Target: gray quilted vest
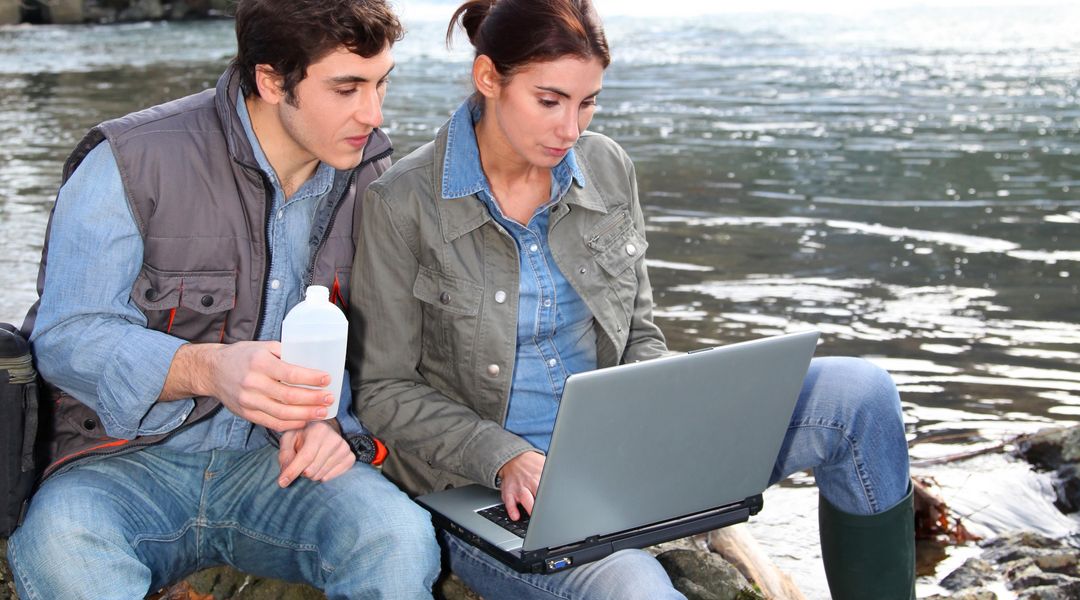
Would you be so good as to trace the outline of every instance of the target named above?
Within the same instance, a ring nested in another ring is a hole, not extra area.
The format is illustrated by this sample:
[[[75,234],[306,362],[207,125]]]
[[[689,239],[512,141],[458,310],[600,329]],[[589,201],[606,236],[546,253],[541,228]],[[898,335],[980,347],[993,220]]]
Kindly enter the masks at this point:
[[[239,89],[239,76],[231,66],[212,89],[99,124],[86,135],[65,163],[62,180],[66,182],[92,148],[107,138],[116,159],[127,198],[144,243],[144,262],[130,296],[147,318],[149,327],[192,342],[234,342],[254,339],[261,326],[270,252],[266,237],[273,187],[259,167],[235,108]],[[328,201],[316,213],[309,242],[312,250],[304,285],[323,285],[332,290],[332,300],[346,310],[360,208],[359,196],[374,179],[389,167],[390,141],[379,129],[369,139],[361,164],[350,171],[337,171]],[[131,451],[163,440],[168,434],[125,440],[107,437],[96,413],[63,391],[53,389],[55,401],[48,477],[82,458]],[[184,426],[214,414],[222,406],[216,398],[200,397]],[[50,228],[47,232],[38,278],[39,296],[44,284]],[[35,303],[22,325],[25,335],[31,333],[39,304]]]

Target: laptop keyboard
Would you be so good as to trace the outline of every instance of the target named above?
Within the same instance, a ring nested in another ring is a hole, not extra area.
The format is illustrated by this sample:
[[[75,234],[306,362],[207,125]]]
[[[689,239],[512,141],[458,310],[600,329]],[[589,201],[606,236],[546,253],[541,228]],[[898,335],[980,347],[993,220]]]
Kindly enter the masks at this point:
[[[522,509],[519,510],[520,517],[518,521],[512,521],[509,517],[506,509],[503,504],[499,504],[476,512],[482,516],[503,528],[520,537],[524,538],[529,524],[529,515]]]

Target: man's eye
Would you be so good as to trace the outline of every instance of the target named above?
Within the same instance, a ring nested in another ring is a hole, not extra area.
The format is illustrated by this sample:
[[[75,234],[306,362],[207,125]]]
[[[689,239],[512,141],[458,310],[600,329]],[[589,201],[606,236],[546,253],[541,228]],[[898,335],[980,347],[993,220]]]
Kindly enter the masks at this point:
[[[335,93],[341,96],[349,96],[355,93],[356,89],[354,88],[349,88],[347,89],[339,89],[335,90]]]

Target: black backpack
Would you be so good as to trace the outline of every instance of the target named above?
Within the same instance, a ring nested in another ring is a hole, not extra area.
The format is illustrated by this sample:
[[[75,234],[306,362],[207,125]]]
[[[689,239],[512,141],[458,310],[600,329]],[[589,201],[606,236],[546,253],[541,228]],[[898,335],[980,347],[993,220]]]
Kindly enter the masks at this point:
[[[0,323],[0,492],[2,499],[0,518],[0,537],[7,538],[20,523],[44,463],[43,448],[44,437],[41,432],[43,406],[39,402],[39,379],[34,367],[28,342],[15,327],[7,323]]]

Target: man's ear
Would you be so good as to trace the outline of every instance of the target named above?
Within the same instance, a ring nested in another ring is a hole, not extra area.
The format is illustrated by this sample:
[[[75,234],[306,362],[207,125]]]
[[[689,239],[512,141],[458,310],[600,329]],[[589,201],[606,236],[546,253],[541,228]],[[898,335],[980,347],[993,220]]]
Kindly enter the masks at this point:
[[[260,64],[255,66],[255,82],[259,97],[264,101],[270,104],[278,104],[284,100],[285,94],[283,90],[284,78],[280,75],[270,65]]]
[[[474,61],[472,73],[474,85],[477,91],[486,98],[492,99],[497,98],[501,89],[502,77],[497,71],[493,62],[488,56],[480,54]]]

